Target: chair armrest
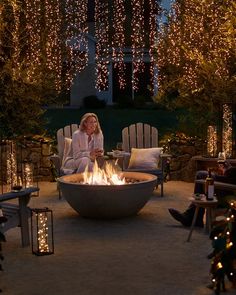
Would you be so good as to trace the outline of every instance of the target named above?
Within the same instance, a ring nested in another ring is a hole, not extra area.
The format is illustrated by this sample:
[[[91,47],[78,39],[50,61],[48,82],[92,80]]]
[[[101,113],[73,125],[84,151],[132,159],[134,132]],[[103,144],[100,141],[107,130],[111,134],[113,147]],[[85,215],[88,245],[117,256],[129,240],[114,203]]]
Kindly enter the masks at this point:
[[[126,170],[128,167],[131,155],[130,153],[125,153],[125,155],[123,157],[123,165],[122,170]]]
[[[236,191],[236,184],[227,183],[216,181],[214,181],[214,184],[215,188],[220,189],[232,191]],[[205,180],[203,179],[197,179],[196,178],[195,183],[204,184],[205,184]]]

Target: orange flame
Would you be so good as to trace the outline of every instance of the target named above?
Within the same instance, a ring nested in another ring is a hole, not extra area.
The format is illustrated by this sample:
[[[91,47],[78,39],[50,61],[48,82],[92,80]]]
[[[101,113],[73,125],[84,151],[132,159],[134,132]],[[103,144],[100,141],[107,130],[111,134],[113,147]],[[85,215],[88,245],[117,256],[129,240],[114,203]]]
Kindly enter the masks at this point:
[[[88,165],[86,168],[83,174],[83,180],[84,178],[83,184],[96,185],[122,185],[126,183],[122,173],[121,173],[111,164],[105,161],[105,165],[104,169],[99,168],[96,159],[95,161],[92,173],[88,171]]]

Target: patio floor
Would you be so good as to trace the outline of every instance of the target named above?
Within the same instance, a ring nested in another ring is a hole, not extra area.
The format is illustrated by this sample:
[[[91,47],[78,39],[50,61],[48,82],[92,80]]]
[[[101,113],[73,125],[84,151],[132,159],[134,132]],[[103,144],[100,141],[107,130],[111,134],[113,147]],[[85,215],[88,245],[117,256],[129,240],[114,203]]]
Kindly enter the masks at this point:
[[[141,211],[138,216],[108,221],[86,219],[79,216],[63,199],[59,200],[55,183],[45,182],[40,182],[40,196],[31,198],[30,204],[31,208],[49,207],[54,212],[54,224],[55,254],[39,257],[32,255],[30,247],[20,248],[20,232],[19,228],[12,229],[6,233],[7,242],[3,244],[3,254],[5,258],[2,264],[5,272],[2,272],[0,285],[5,295],[43,295],[63,294],[78,295],[163,295],[167,294],[196,295],[213,294],[213,291],[205,287],[210,283],[209,271],[210,261],[205,257],[212,251],[211,242],[202,229],[194,230],[190,244],[186,242],[189,229],[183,227],[173,220],[169,214],[167,208],[172,207],[180,209],[186,208],[193,190],[193,183],[170,181],[164,186],[165,197],[161,199],[159,191],[155,191],[151,199]],[[228,286],[228,294],[234,294],[234,291],[226,279],[226,286]]]

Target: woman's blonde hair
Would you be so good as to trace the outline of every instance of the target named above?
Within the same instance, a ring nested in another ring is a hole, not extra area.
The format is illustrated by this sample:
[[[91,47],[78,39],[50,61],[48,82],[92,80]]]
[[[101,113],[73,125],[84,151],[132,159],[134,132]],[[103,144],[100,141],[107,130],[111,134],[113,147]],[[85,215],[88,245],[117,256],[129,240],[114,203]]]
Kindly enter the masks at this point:
[[[80,122],[80,127],[78,128],[82,131],[85,131],[86,129],[86,128],[85,124],[87,120],[89,117],[93,117],[95,118],[97,122],[97,126],[94,133],[98,134],[98,133],[102,132],[98,118],[96,114],[94,113],[87,113],[83,115]]]

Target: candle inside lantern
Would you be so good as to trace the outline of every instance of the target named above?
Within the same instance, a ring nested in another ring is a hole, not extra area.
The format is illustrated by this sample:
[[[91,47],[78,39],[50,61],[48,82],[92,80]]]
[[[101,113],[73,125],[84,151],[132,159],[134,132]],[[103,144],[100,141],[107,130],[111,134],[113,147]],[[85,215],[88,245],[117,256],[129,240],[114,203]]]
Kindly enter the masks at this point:
[[[33,167],[32,163],[25,162],[24,165],[24,177],[25,185],[26,189],[28,187],[32,187],[33,185]]]
[[[54,254],[53,226],[53,219],[52,210],[51,210],[47,208],[43,208],[41,209],[31,209],[31,235],[32,253],[38,256]]]

